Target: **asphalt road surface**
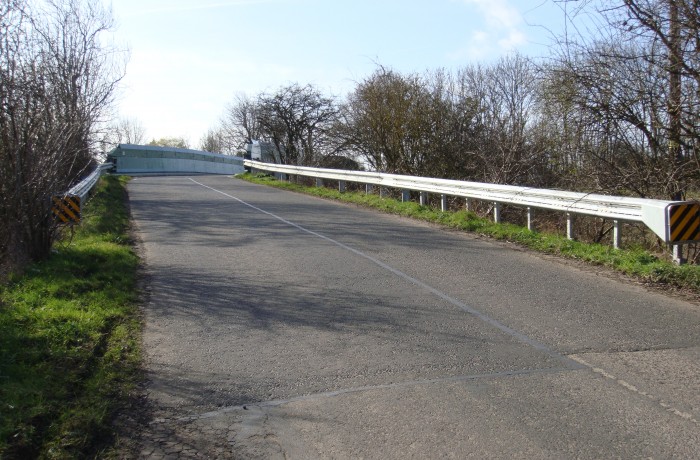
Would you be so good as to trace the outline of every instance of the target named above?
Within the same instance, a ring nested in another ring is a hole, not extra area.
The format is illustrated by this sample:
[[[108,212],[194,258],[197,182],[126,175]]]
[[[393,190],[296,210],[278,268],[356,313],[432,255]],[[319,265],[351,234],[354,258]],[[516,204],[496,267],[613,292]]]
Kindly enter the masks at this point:
[[[132,212],[142,244],[146,267],[145,336],[148,419],[133,438],[130,455],[141,458],[397,458],[700,458],[700,307],[582,267],[479,238],[364,209],[246,183],[226,176],[137,177],[128,186]]]

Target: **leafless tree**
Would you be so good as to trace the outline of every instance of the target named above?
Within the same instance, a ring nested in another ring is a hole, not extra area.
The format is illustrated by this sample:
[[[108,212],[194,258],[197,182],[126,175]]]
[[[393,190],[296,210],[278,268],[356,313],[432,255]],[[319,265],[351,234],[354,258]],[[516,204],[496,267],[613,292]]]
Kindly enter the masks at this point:
[[[142,123],[137,118],[121,118],[113,125],[116,144],[142,144],[145,140],[146,134],[146,130]]]
[[[620,189],[647,196],[681,199],[699,177],[700,89],[700,49],[699,4],[697,0],[601,0],[587,2],[590,11],[595,11],[601,18],[599,30],[594,39],[583,37],[576,41],[568,40],[562,50],[555,71],[560,74],[553,79],[567,80],[575,90],[571,94],[571,102],[586,115],[588,125],[595,128],[593,143],[598,145],[591,150],[589,168],[599,179],[599,186],[604,189]]]
[[[123,117],[106,125],[103,131],[101,141],[101,151],[106,154],[120,144],[144,144],[146,137],[146,129],[138,119],[130,117]]]
[[[189,143],[184,137],[165,137],[157,139],[152,139],[147,145],[162,147],[172,147],[177,148],[186,149],[190,148]]]
[[[65,191],[91,168],[98,141],[96,128],[103,120],[106,109],[111,104],[114,90],[121,77],[121,58],[117,52],[101,43],[100,38],[111,26],[111,13],[98,3],[79,0],[5,0],[0,5],[0,187],[2,191],[0,199],[0,254],[5,264],[16,265],[47,256],[55,227],[49,217],[49,199],[52,194]]]
[[[272,142],[280,153],[281,160],[285,164],[315,165],[323,156],[335,153],[330,147],[329,136],[330,130],[337,118],[338,110],[333,98],[324,96],[311,85],[301,86],[296,83],[280,88],[277,92],[270,94],[261,94],[256,103],[256,117],[262,140]]]
[[[222,129],[209,129],[205,134],[200,141],[200,149],[204,151],[215,153],[229,153],[225,146],[226,144],[224,135]]]
[[[480,161],[481,180],[493,183],[543,185],[541,166],[546,154],[546,143],[542,142],[540,132],[535,128],[539,118],[538,91],[540,83],[537,77],[535,65],[527,58],[517,55],[502,58],[489,66],[477,65],[465,68],[459,73],[459,82],[462,87],[461,91],[477,104],[476,119],[476,142],[472,142],[471,152]]]
[[[385,172],[427,175],[431,174],[454,175],[457,145],[459,138],[455,130],[469,113],[468,109],[459,113],[455,111],[456,105],[453,82],[450,76],[441,70],[425,76],[415,74],[403,75],[390,69],[380,67],[372,75],[360,82],[342,107],[341,124],[336,130],[340,145],[356,155],[372,169]]]
[[[245,144],[261,139],[262,135],[261,127],[258,119],[259,113],[257,101],[244,94],[238,94],[230,104],[226,107],[220,123],[220,128],[214,129],[221,132],[222,140],[222,150],[226,153],[233,153],[243,149]]]

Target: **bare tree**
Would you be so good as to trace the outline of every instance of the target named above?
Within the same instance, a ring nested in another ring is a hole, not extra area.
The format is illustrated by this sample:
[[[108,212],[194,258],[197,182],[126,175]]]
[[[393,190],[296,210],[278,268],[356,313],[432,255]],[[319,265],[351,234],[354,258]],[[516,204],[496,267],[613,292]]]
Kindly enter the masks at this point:
[[[335,153],[330,149],[329,133],[337,117],[338,109],[333,98],[323,96],[317,89],[310,85],[303,86],[294,84],[280,88],[275,94],[261,94],[256,104],[257,109],[256,116],[262,139],[273,143],[277,149],[284,164],[292,164],[315,165],[323,156]]]
[[[598,127],[599,147],[592,157],[596,162],[595,172],[604,180],[602,186],[631,190],[640,195],[682,199],[691,184],[699,178],[700,94],[700,3],[696,0],[602,0],[588,3],[598,11],[602,24],[595,40],[568,41],[560,56],[559,69],[577,90],[572,94],[576,106],[588,114],[588,124]]]
[[[200,142],[200,149],[204,151],[215,153],[228,153],[225,146],[226,144],[224,135],[221,129],[209,129],[203,136]]]
[[[101,148],[101,152],[105,155],[119,144],[144,144],[146,137],[146,129],[138,119],[130,117],[122,117],[106,125],[102,131],[100,140]]]
[[[220,123],[220,129],[222,140],[222,150],[230,154],[243,149],[244,145],[260,139],[262,135],[261,127],[258,118],[258,108],[257,101],[250,98],[244,94],[238,94],[230,104],[226,107]]]
[[[546,145],[540,141],[536,125],[538,118],[538,96],[539,83],[534,64],[526,58],[518,55],[513,55],[502,58],[490,66],[478,65],[465,68],[460,72],[459,81],[462,88],[461,92],[465,94],[479,106],[476,112],[476,142],[472,142],[471,153],[480,161],[481,180],[494,183],[539,185],[543,185],[540,167],[544,158]]]
[[[185,149],[189,149],[189,144],[187,140],[183,137],[164,137],[157,139],[152,139],[147,145],[153,146],[166,147],[171,147]]]
[[[113,126],[114,144],[142,144],[145,140],[146,134],[146,130],[142,123],[137,118],[120,118]]]
[[[427,126],[423,125],[425,118],[421,112],[421,108],[430,97],[419,76],[415,75],[404,76],[392,70],[380,67],[369,77],[359,83],[354,91],[349,96],[342,112],[344,127],[340,132],[345,148],[349,148],[362,158],[373,170],[394,173],[417,173],[421,168],[426,158],[423,148],[427,147],[425,136]]]
[[[16,265],[30,259],[39,259],[48,255],[55,226],[49,218],[49,196],[65,190],[91,168],[98,140],[96,129],[112,100],[114,90],[122,75],[119,54],[100,43],[100,37],[112,26],[111,14],[98,3],[79,0],[51,0],[31,2],[20,0],[8,0],[0,4],[0,187],[2,191],[0,202],[1,241],[0,254],[4,262]]]

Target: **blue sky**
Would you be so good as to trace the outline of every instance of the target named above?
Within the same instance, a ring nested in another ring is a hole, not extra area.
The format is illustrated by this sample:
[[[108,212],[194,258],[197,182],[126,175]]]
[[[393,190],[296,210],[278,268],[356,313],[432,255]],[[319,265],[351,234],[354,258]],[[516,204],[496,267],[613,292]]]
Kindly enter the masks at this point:
[[[146,127],[148,139],[170,136],[186,137],[194,148],[208,128],[215,126],[227,103],[239,92],[253,96],[293,82],[313,84],[326,93],[341,96],[351,90],[356,82],[371,74],[378,64],[403,72],[418,72],[440,68],[454,70],[472,63],[487,62],[515,50],[530,56],[546,55],[549,31],[560,31],[563,24],[562,11],[549,0],[112,0],[112,10],[117,23],[115,42],[130,49],[130,56],[118,101],[118,115],[137,119]]]

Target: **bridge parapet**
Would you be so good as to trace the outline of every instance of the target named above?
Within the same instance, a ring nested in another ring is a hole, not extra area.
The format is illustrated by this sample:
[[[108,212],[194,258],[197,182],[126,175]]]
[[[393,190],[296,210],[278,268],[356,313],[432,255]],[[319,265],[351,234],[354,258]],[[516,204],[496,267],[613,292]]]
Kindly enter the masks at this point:
[[[236,174],[244,172],[243,158],[239,157],[189,149],[129,144],[120,144],[113,151],[109,153],[107,161],[113,163],[115,173],[124,174]]]

